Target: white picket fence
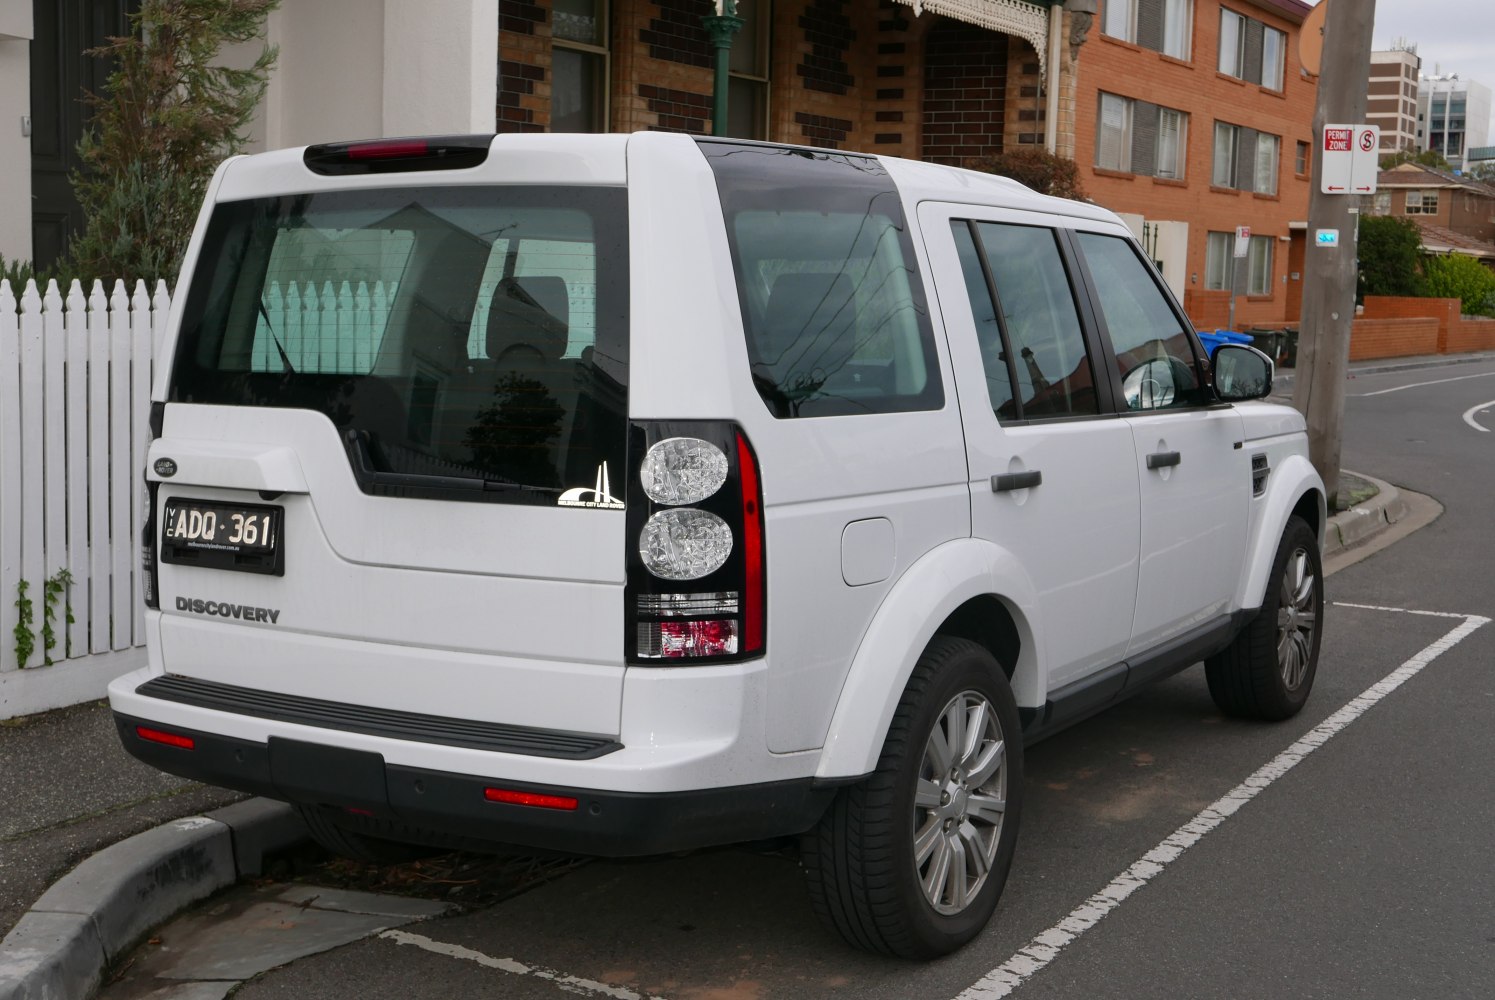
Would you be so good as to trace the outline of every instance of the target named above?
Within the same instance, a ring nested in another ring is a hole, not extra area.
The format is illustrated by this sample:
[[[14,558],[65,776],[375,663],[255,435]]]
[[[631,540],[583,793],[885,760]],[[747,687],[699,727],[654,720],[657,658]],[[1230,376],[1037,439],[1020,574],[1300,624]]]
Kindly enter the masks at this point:
[[[132,294],[118,281],[109,295],[97,280],[87,296],[75,280],[64,299],[53,281],[42,295],[30,280],[18,301],[8,281],[0,281],[0,720],[98,697],[110,678],[142,661],[144,639],[139,558],[145,499],[141,471],[149,437],[148,420],[152,365],[165,329],[170,302],[164,281],[151,294],[137,281]],[[35,649],[23,664],[17,662],[18,585],[24,579],[32,606]],[[55,606],[55,647],[46,651],[43,641],[46,582],[65,570],[72,580]]]

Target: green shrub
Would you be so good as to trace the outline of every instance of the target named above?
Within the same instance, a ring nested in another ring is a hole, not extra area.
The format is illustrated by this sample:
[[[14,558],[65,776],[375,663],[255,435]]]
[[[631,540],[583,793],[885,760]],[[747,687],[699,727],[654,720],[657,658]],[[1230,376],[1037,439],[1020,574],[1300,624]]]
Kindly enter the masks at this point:
[[[1472,257],[1456,253],[1430,257],[1426,263],[1428,294],[1436,297],[1461,299],[1463,314],[1495,316],[1495,272]]]
[[[216,64],[225,45],[248,42],[261,35],[266,17],[280,0],[143,0],[127,35],[89,53],[112,58],[115,66],[103,94],[86,96],[95,115],[78,148],[84,167],[70,178],[88,223],[68,251],[73,268],[92,277],[174,281],[208,181],[218,162],[244,148],[246,128],[263,93],[277,50],[266,45],[249,69],[232,69]]]
[[[1081,186],[1078,168],[1074,160],[1050,153],[1039,147],[1026,147],[1003,153],[969,160],[966,164],[968,168],[1011,178],[1042,194],[1073,199],[1082,199],[1086,197]]]
[[[1418,296],[1426,294],[1422,267],[1421,234],[1415,222],[1407,218],[1387,216],[1366,216],[1361,219],[1357,243],[1358,271],[1357,302],[1363,302],[1365,295]]]

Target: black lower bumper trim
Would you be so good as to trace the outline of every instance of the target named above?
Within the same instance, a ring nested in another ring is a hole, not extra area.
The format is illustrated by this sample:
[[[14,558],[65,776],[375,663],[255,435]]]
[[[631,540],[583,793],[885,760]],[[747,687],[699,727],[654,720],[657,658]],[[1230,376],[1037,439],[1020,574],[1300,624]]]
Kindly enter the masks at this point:
[[[523,848],[607,857],[642,856],[799,834],[815,824],[839,788],[809,779],[663,793],[634,793],[549,786],[387,764],[380,756],[310,743],[273,740],[264,744],[190,730],[115,713],[115,722],[125,748],[139,759],[169,773],[298,804],[328,806],[336,823],[374,835],[450,847]],[[483,791],[490,787],[575,798],[577,809],[563,810],[488,801]],[[187,750],[141,739],[136,726],[161,729],[193,739],[195,749]]]

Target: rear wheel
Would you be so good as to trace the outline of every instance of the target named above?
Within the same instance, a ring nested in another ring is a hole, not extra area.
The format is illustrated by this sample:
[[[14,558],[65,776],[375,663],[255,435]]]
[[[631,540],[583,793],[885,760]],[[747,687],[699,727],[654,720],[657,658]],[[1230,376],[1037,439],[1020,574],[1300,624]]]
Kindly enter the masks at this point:
[[[305,823],[314,841],[320,846],[334,855],[374,864],[397,864],[432,856],[440,852],[435,848],[372,836],[336,825],[322,807],[298,804],[295,808]]]
[[[917,665],[894,716],[877,769],[866,780],[840,793],[820,823],[802,842],[802,859],[813,904],[821,917],[850,943],[863,949],[911,958],[930,958],[956,950],[978,934],[995,909],[1013,857],[1020,809],[1022,753],[1016,705],[1002,670],[988,651],[968,640],[940,636],[931,642]]]
[[[1286,523],[1261,609],[1225,650],[1205,661],[1209,690],[1218,707],[1228,715],[1277,721],[1296,715],[1306,702],[1316,675],[1323,609],[1322,566],[1317,537],[1303,520],[1293,515]]]

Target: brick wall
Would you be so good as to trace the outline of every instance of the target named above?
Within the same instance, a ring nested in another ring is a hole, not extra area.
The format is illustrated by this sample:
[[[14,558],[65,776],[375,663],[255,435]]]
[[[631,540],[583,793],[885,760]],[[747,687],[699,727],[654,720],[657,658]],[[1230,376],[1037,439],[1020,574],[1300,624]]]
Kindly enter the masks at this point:
[[[496,132],[543,132],[549,125],[550,90],[547,77],[550,63],[550,11],[549,0],[537,4],[526,0],[506,0],[501,6],[499,27],[501,44],[499,67],[496,118]]]
[[[1462,353],[1495,350],[1495,319],[1481,318],[1477,319],[1460,320],[1452,324],[1446,335],[1446,340],[1443,350],[1447,353]]]
[[[1225,291],[1214,291],[1189,289],[1185,292],[1183,304],[1186,312],[1197,330],[1211,330],[1227,328],[1229,324],[1230,294]]]
[[[1389,319],[1371,319],[1359,318],[1353,321],[1349,357],[1351,361],[1436,354],[1438,349],[1439,327],[1437,320],[1430,318]]]
[[[1004,112],[1007,96],[1009,40],[1006,36],[950,19],[943,19],[929,30],[925,43],[922,111],[923,159],[960,166],[970,158],[1001,153],[1004,147]]]

